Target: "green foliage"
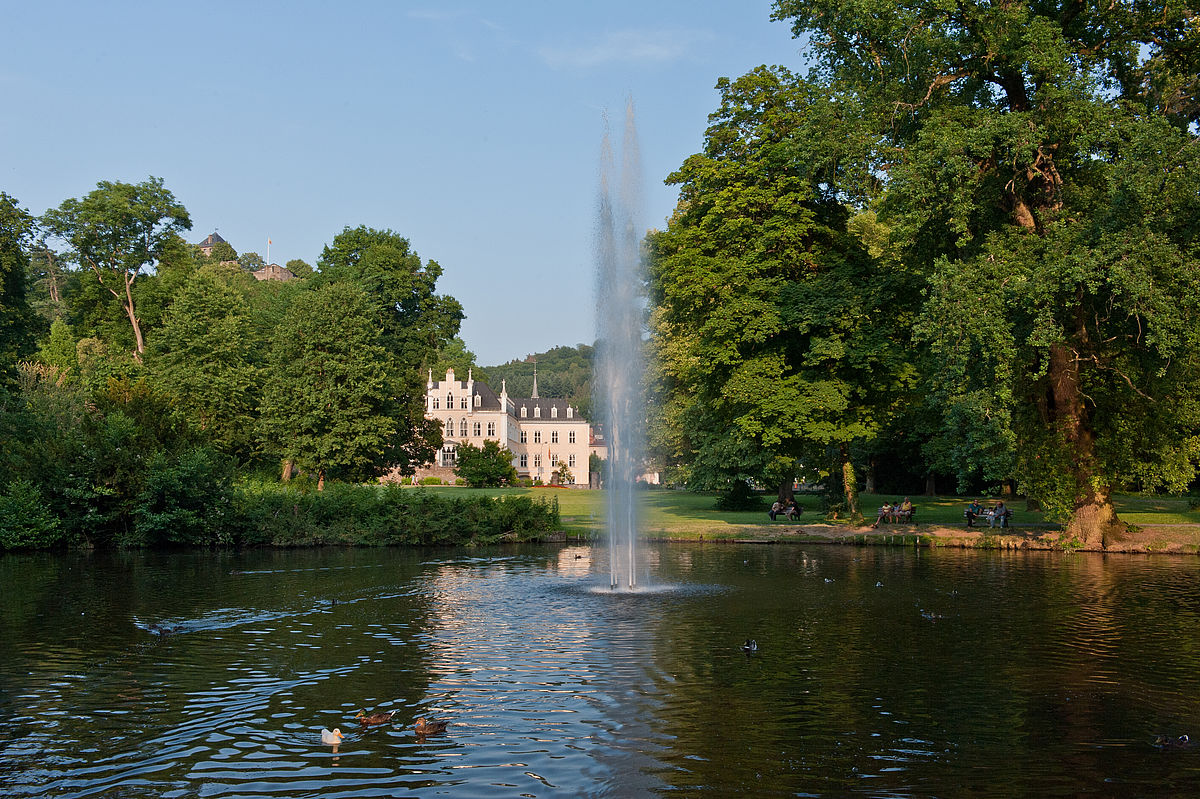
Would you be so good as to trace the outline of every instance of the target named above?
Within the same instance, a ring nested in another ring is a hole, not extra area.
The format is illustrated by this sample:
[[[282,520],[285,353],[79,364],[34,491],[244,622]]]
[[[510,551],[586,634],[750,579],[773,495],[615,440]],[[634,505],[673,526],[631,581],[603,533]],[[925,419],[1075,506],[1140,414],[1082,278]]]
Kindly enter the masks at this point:
[[[715,502],[715,508],[720,511],[755,511],[766,510],[762,497],[755,493],[744,480],[736,480],[731,483],[728,491],[718,495]]]
[[[34,219],[17,205],[17,200],[0,191],[0,386],[15,380],[15,367],[18,360],[32,352],[37,319],[28,301],[26,280],[29,264],[27,249]]]
[[[454,545],[491,543],[500,540],[537,540],[560,528],[558,504],[521,496],[497,499],[390,486],[370,486],[337,484],[322,492],[304,492],[276,486],[245,487],[238,499],[242,533],[238,543],[289,546],[338,543],[373,546],[398,545]]]
[[[441,478],[434,476],[427,476],[420,478],[419,483],[421,485],[442,485],[443,483]]]
[[[69,199],[42,216],[42,224],[50,234],[68,243],[72,249],[71,256],[81,268],[91,271],[102,289],[100,296],[121,308],[131,329],[137,354],[144,350],[144,340],[134,294],[136,279],[146,269],[173,252],[181,254],[188,248],[179,236],[180,231],[190,229],[191,221],[186,210],[164,186],[162,179],[152,177],[138,184],[102,181],[83,199]]]
[[[256,416],[261,379],[259,371],[251,361],[252,335],[247,306],[241,294],[230,285],[228,271],[220,267],[208,267],[193,274],[178,293],[160,333],[154,340],[147,359],[148,368],[163,388],[176,396],[180,408],[209,438],[220,451],[244,462],[249,460],[254,451]]]
[[[916,293],[906,273],[872,259],[859,237],[846,231],[850,215],[842,200],[853,183],[842,173],[856,164],[861,181],[871,173],[860,159],[866,144],[855,106],[781,68],[761,68],[735,81],[721,80],[722,103],[707,132],[704,152],[690,157],[668,181],[680,185],[680,206],[668,230],[650,237],[652,451],[667,467],[684,467],[692,487],[717,489],[739,480],[774,484],[813,473],[826,448],[875,439],[900,406],[916,375],[907,355],[906,322]]]
[[[261,409],[262,438],[266,450],[293,461],[298,468],[328,478],[359,481],[373,478],[398,459],[396,390],[387,367],[389,354],[378,342],[376,315],[364,292],[356,285],[336,283],[298,296],[288,309],[272,347]]]
[[[436,283],[443,270],[435,261],[422,262],[407,240],[390,230],[381,231],[362,226],[345,229],[324,248],[312,281],[318,287],[340,282],[351,283],[363,290],[380,346],[386,351],[385,364],[393,385],[391,396],[396,400],[392,414],[396,427],[390,464],[408,474],[421,464],[431,462],[442,441],[439,423],[425,419],[425,367],[433,361],[438,348],[458,333],[463,313],[461,305],[450,296],[436,294]]]
[[[239,255],[237,260],[240,268],[247,272],[252,272],[257,271],[266,266],[266,262],[261,255],[255,252],[246,252]]]
[[[313,266],[302,259],[291,259],[286,262],[285,267],[294,274],[297,278],[305,278],[311,276],[314,271]]]
[[[51,324],[49,337],[43,344],[38,354],[38,358],[41,362],[54,367],[69,380],[77,378],[79,371],[79,361],[77,351],[77,344],[68,326],[60,317]]]
[[[487,439],[480,448],[466,442],[456,446],[457,462],[454,473],[473,487],[496,487],[513,483],[517,477],[517,472],[512,462],[513,454],[505,447],[501,447],[498,441]]]
[[[464,341],[458,336],[454,336],[438,348],[436,358],[433,362],[431,369],[434,380],[440,380],[446,374],[448,369],[453,369],[458,379],[464,379],[470,373],[476,381],[489,382],[486,374],[476,363],[474,353],[467,349]]]
[[[213,453],[204,448],[191,448],[174,457],[162,452],[156,452],[149,461],[143,487],[137,496],[133,516],[132,535],[120,537],[119,543],[126,546],[187,545],[227,544],[232,542],[231,515],[232,500],[229,477],[219,465]]]
[[[39,549],[51,547],[62,540],[62,526],[44,500],[37,486],[25,479],[18,479],[0,489],[0,549]]]
[[[234,247],[226,241],[222,241],[214,244],[208,257],[208,260],[213,263],[217,263],[233,261],[237,261],[239,256]]]
[[[500,365],[486,368],[487,380],[498,392],[503,379],[510,396],[525,397],[531,396],[533,385],[533,371],[535,361],[537,368],[538,394],[543,397],[567,399],[584,418],[591,419],[595,411],[592,402],[592,385],[595,351],[593,346],[580,344],[575,347],[561,346]],[[476,373],[476,379],[483,379]]]

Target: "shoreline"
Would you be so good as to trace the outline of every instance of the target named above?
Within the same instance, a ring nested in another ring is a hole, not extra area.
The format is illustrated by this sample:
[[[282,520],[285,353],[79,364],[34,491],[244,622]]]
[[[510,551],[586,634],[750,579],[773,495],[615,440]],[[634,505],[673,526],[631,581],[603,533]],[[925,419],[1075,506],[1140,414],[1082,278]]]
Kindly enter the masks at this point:
[[[869,546],[947,547],[967,549],[980,549],[1099,552],[1104,553],[1200,555],[1200,525],[1190,524],[1152,525],[1131,528],[1123,539],[1104,548],[1086,548],[1066,539],[1061,530],[1039,527],[996,529],[955,527],[936,525],[897,525],[879,529],[866,525],[851,527],[828,525],[772,525],[744,526],[735,534],[726,536],[706,534],[675,536],[668,530],[649,531],[646,539],[673,542],[854,545]]]

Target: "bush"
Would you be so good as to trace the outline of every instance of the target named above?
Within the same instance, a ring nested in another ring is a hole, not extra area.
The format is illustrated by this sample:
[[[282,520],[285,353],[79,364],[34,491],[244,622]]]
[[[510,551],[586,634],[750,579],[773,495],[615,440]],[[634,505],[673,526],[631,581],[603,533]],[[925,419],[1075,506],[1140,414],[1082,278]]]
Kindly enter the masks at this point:
[[[441,478],[434,476],[427,476],[420,479],[419,484],[422,485],[443,485]]]
[[[766,509],[761,497],[755,494],[745,481],[738,480],[733,483],[729,491],[716,497],[715,509],[722,511],[761,511]]]
[[[17,549],[48,548],[59,542],[63,536],[60,523],[45,503],[38,488],[28,480],[16,480],[0,491],[0,549]]]
[[[230,531],[222,529],[230,522],[231,501],[229,481],[211,451],[194,447],[173,460],[161,452],[154,455],[148,462],[144,489],[138,494],[133,511],[133,531],[131,535],[121,537],[121,544],[137,546],[165,544],[200,545],[230,542]]]

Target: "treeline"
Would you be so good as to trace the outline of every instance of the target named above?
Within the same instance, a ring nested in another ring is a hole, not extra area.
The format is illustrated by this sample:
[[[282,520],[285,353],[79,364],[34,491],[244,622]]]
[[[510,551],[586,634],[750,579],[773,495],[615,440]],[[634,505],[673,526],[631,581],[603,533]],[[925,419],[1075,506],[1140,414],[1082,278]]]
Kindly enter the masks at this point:
[[[776,0],[773,14],[810,43],[815,63],[809,76],[766,66],[718,85],[721,97],[700,151],[668,179],[680,189],[679,207],[667,228],[650,236],[650,432],[655,454],[680,481],[719,489],[744,480],[790,487],[794,476],[836,484],[854,514],[858,486],[913,476],[952,482],[958,490],[1013,489],[1030,497],[1088,546],[1101,546],[1124,532],[1110,500],[1113,490],[1182,491],[1196,479],[1200,447],[1200,100],[1194,12],[1173,4],[1111,7],[974,2],[889,4],[885,10],[830,0]]]
[[[140,183],[102,182],[91,192],[34,217],[7,194],[0,194],[0,437],[0,520],[11,543],[62,540],[98,546],[257,540],[229,523],[230,506],[241,507],[243,520],[255,514],[231,489],[235,475],[299,479],[321,489],[327,480],[366,481],[394,468],[403,474],[430,460],[442,443],[439,425],[425,421],[422,371],[456,335],[463,315],[459,302],[435,291],[442,267],[417,255],[407,240],[392,231],[349,227],[334,237],[304,280],[257,281],[230,246],[218,247],[207,257],[181,237],[192,224],[185,208],[156,177]],[[475,514],[447,508],[446,518]]]

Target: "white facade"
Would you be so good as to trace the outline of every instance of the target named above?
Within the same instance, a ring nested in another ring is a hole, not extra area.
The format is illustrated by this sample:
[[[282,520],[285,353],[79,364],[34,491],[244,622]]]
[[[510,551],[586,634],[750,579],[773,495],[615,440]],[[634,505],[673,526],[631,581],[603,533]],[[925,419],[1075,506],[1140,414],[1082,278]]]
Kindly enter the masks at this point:
[[[437,466],[454,466],[457,445],[465,442],[481,448],[485,440],[495,440],[513,453],[513,463],[519,475],[549,484],[561,459],[573,479],[565,483],[588,485],[590,425],[566,400],[538,398],[536,374],[531,398],[509,398],[504,382],[498,396],[486,383],[474,381],[470,371],[466,381],[457,380],[451,368],[442,381],[434,381],[431,372],[427,382],[426,417],[442,424],[444,446],[437,459]]]

